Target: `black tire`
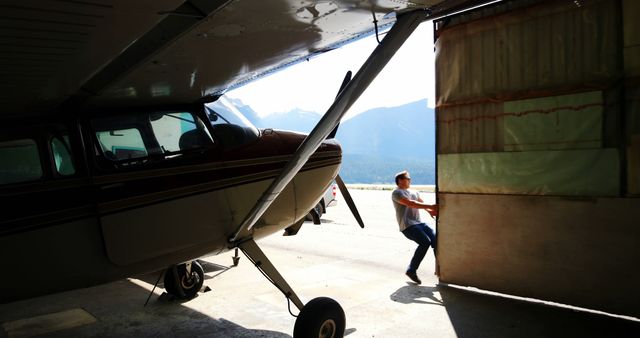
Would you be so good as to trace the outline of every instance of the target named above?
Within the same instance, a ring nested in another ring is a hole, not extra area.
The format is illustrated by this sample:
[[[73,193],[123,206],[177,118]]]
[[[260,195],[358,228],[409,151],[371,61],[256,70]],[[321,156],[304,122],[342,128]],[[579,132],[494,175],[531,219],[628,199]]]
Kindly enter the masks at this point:
[[[164,282],[165,291],[177,298],[184,299],[190,299],[196,296],[203,284],[204,280],[204,271],[201,265],[196,261],[191,262],[191,274],[187,276],[186,265],[184,264],[177,265],[175,269],[172,267],[168,268],[165,273]]]
[[[175,286],[176,284],[173,279],[174,278],[173,265],[165,270],[164,278],[163,281],[165,292],[169,293],[168,294],[176,296],[178,294],[177,290]]]
[[[333,299],[325,297],[319,297],[313,299],[306,304],[298,316],[295,323],[294,329],[293,338],[308,338],[312,337],[325,338],[342,338],[344,335],[346,321],[344,312],[340,305]]]

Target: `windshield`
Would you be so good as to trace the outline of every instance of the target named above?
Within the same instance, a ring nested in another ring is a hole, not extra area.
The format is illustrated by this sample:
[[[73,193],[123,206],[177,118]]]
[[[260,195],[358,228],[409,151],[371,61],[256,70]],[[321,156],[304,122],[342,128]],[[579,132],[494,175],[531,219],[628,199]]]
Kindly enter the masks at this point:
[[[231,124],[255,130],[253,131],[258,135],[258,130],[224,95],[214,102],[206,105],[209,116],[212,124]]]
[[[248,143],[257,139],[259,135],[258,129],[247,119],[243,115],[224,95],[214,102],[205,105],[208,116],[216,138],[220,142],[222,146],[227,148],[234,147]]]

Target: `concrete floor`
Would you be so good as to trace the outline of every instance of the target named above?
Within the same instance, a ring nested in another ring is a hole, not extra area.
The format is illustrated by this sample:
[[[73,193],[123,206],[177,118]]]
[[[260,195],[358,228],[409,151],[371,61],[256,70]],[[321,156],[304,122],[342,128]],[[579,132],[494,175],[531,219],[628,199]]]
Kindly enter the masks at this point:
[[[640,337],[640,322],[471,292],[438,284],[434,271],[434,258],[430,250],[419,271],[423,284],[419,286],[408,282],[403,273],[415,247],[398,232],[388,191],[354,190],[353,194],[367,227],[363,230],[358,227],[343,202],[329,209],[321,225],[305,224],[298,235],[291,237],[273,236],[260,242],[261,247],[304,301],[321,296],[333,297],[344,307],[347,318],[347,336],[355,337]],[[286,299],[243,257],[238,267],[231,268],[231,253],[202,259],[206,274],[205,284],[212,289],[187,302],[173,301],[162,295],[162,289],[157,289],[146,308],[144,304],[158,275],[149,275],[105,285],[0,305],[1,337],[39,336],[50,337],[191,336],[206,337],[291,337],[295,319],[288,314]],[[45,282],[50,276],[35,276]]]

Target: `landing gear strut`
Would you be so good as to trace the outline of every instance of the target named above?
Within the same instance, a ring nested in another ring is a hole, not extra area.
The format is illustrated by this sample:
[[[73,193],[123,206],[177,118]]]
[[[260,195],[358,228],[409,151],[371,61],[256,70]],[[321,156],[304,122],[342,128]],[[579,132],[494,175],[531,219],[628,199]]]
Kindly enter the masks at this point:
[[[344,333],[346,320],[344,312],[340,305],[334,300],[326,297],[321,297],[313,299],[305,305],[301,301],[285,280],[275,268],[258,246],[252,238],[239,244],[238,246],[248,258],[265,276],[270,281],[298,308],[300,312],[295,324],[293,338],[317,337],[322,338],[336,338],[343,337]]]
[[[195,261],[185,263],[171,266],[166,270],[164,280],[164,285],[166,292],[180,299],[190,299],[196,296],[198,291],[201,289],[204,281],[204,271],[201,265],[196,261]]]

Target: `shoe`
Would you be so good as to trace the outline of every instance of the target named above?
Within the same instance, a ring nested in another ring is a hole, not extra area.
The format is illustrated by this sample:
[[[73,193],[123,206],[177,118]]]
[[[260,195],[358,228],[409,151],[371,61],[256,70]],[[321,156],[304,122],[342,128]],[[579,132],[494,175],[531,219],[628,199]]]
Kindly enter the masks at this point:
[[[415,272],[406,272],[406,276],[408,276],[411,280],[417,284],[421,284],[421,280],[420,280]]]

